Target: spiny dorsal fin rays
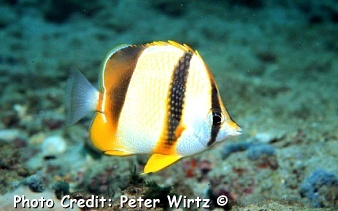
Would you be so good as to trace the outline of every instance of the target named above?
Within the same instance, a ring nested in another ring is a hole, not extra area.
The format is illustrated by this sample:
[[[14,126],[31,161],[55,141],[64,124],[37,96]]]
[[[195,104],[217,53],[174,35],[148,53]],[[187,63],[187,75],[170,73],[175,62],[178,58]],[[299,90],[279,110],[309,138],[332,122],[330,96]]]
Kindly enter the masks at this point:
[[[135,48],[139,47],[158,46],[164,46],[171,45],[180,49],[186,52],[194,53],[195,54],[200,57],[200,55],[197,50],[193,50],[191,47],[186,44],[181,44],[177,42],[170,40],[166,41],[168,42],[162,41],[156,41],[146,44],[132,44],[134,45],[128,44],[122,44],[110,50],[106,55],[104,60],[102,64],[102,68],[100,69],[104,69],[104,67],[107,61],[113,54],[122,49],[129,47]]]
[[[185,52],[195,53],[195,54],[199,55],[197,51],[195,51],[189,46],[185,44],[181,44],[171,40],[166,41],[168,42],[160,41],[155,41],[151,43],[147,44],[147,46],[164,46],[171,45],[180,49],[184,51]]]

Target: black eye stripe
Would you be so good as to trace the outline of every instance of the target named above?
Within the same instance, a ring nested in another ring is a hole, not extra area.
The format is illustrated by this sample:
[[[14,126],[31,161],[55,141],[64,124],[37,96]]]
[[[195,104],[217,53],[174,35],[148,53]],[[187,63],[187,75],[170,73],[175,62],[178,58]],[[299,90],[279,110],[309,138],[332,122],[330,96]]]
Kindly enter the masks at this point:
[[[212,124],[214,126],[220,126],[222,123],[222,113],[218,112],[212,112],[212,121],[213,119]]]
[[[217,88],[215,83],[212,79],[210,82],[211,82],[211,103],[212,109],[215,108],[220,109],[220,105],[221,103],[219,97]],[[221,127],[221,124],[217,125],[216,123],[216,125],[213,123],[218,121],[214,121],[214,117],[213,113],[219,113],[215,111],[213,111],[212,114],[213,115],[212,120],[212,125],[210,133],[210,138],[207,144],[207,146],[211,146],[216,140],[216,138],[218,134]],[[218,111],[220,112],[222,111]]]

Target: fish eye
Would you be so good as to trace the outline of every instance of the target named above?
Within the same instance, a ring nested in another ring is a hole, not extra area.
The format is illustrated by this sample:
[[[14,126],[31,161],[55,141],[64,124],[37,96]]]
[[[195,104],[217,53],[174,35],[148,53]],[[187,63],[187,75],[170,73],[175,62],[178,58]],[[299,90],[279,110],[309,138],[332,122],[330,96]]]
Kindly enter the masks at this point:
[[[220,108],[212,108],[209,112],[207,118],[207,120],[210,125],[214,127],[217,127],[223,124],[225,120],[225,117]]]

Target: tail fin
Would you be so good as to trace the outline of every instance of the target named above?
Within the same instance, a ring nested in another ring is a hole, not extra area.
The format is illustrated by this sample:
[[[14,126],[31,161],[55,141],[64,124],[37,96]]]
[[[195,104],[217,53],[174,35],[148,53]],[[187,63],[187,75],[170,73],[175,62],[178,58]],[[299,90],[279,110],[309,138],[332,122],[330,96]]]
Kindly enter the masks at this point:
[[[65,102],[66,116],[66,125],[70,125],[74,124],[82,118],[91,111],[95,110],[97,103],[99,99],[99,93],[97,89],[89,82],[81,72],[77,70],[73,70],[67,82],[66,89],[66,98]]]

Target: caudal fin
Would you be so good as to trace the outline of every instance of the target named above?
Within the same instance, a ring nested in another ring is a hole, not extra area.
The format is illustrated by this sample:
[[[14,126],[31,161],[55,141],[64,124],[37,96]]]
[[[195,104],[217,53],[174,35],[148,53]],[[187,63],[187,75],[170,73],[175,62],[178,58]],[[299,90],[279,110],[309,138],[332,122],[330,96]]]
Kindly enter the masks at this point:
[[[82,73],[77,70],[73,70],[67,82],[66,89],[66,98],[65,102],[66,118],[66,125],[70,125],[74,124],[82,118],[91,111],[95,110],[97,103],[99,99],[99,93],[97,89],[88,81]]]

